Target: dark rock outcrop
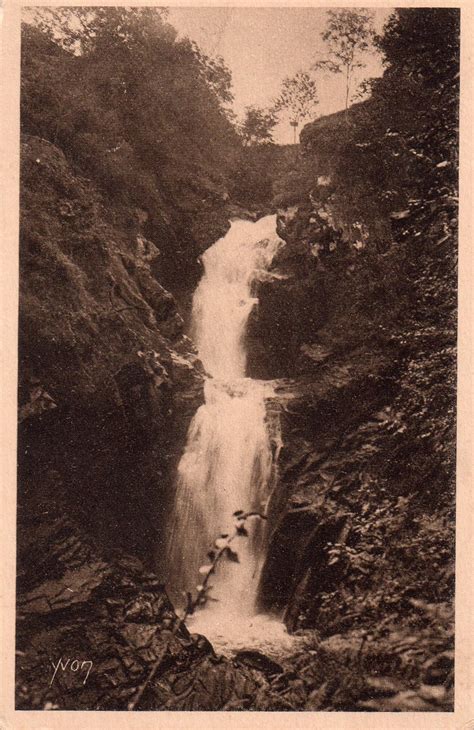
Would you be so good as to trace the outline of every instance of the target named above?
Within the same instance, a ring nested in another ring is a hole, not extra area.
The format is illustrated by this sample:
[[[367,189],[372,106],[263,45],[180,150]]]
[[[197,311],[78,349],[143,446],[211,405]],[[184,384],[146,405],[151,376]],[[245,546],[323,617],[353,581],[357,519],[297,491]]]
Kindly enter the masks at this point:
[[[412,565],[418,576],[420,599],[430,601],[436,599],[449,602],[452,585],[452,535],[446,528],[452,514],[451,495],[453,456],[449,402],[454,403],[452,358],[455,344],[453,312],[454,270],[450,250],[453,238],[452,229],[434,253],[432,247],[445,220],[456,221],[448,199],[439,201],[435,216],[431,205],[418,204],[394,231],[393,249],[384,256],[384,293],[388,305],[371,314],[370,293],[366,291],[366,267],[374,265],[371,255],[354,256],[341,238],[323,261],[316,259],[314,266],[327,295],[323,322],[316,330],[310,319],[301,318],[298,326],[308,342],[297,349],[291,368],[298,377],[276,388],[275,405],[280,404],[283,442],[280,467],[280,485],[275,494],[271,508],[273,531],[262,579],[262,606],[285,608],[289,626],[314,625],[329,632],[335,630],[347,609],[339,606],[332,619],[331,597],[364,584],[364,590],[376,590],[375,566],[383,572],[405,553],[389,523],[399,513],[407,543],[421,529],[423,549],[429,549],[432,520],[439,526],[440,565],[446,572],[444,580],[420,581],[424,565]],[[307,220],[307,232],[312,230],[314,214],[303,205],[298,213],[298,224],[281,232],[288,237],[286,246],[308,261],[311,254],[300,230]],[[414,277],[395,288],[388,277],[397,278],[402,260],[406,276]],[[437,499],[434,514],[424,514],[431,499]],[[412,248],[422,230],[425,248]],[[288,342],[292,333],[282,332],[274,340]],[[441,387],[441,369],[451,374]],[[364,613],[362,600],[356,614],[361,621]],[[428,291],[431,304],[436,299],[436,308],[426,306]],[[351,327],[347,327],[347,310],[351,313]],[[329,603],[323,609],[319,596]],[[338,276],[338,288],[331,286]],[[291,281],[298,288],[298,278]]]
[[[316,330],[311,318],[301,317],[297,327],[302,343],[288,356],[294,378],[277,381],[271,410],[280,412],[283,445],[279,465],[279,482],[270,502],[268,549],[260,586],[261,608],[281,614],[290,631],[316,630],[322,639],[316,652],[320,659],[323,651],[349,669],[348,684],[339,692],[321,679],[306,701],[307,709],[349,709],[399,711],[446,711],[453,707],[453,666],[454,516],[453,512],[454,438],[453,434],[455,326],[454,312],[455,264],[452,254],[456,216],[450,195],[433,205],[419,201],[403,219],[395,219],[392,251],[384,255],[382,292],[387,304],[374,312],[365,267],[375,265],[372,256],[353,256],[346,241],[336,236],[337,246],[329,247],[325,258],[315,257],[314,267],[325,292],[325,308]],[[309,261],[307,240],[301,246],[301,231],[314,215],[305,204],[297,212],[296,240],[286,226],[287,247]],[[286,346],[293,332],[270,333],[274,347]],[[447,667],[433,676],[434,690],[430,690],[430,667]],[[401,261],[406,279],[394,287],[392,282],[399,276]],[[294,278],[292,285],[304,289],[307,280]],[[364,678],[359,686],[356,676]]]
[[[190,710],[241,709],[265,681],[263,673],[242,664],[235,668],[230,661],[217,657],[204,637],[190,634],[178,618],[156,574],[146,571],[138,559],[120,551],[106,557],[73,521],[60,512],[65,505],[46,503],[48,519],[38,509],[41,505],[36,497],[23,507],[20,519],[28,539],[20,545],[21,564],[29,567],[19,577],[17,649],[17,709],[28,710],[56,709],[65,710]]]
[[[19,440],[20,498],[32,490],[56,488],[59,497],[68,497],[72,510],[85,503],[92,506],[83,524],[105,544],[120,545],[152,557],[164,510],[172,467],[179,455],[190,418],[202,400],[202,370],[190,341],[183,335],[183,323],[172,295],[157,281],[151,270],[161,243],[148,240],[142,232],[143,215],[125,230],[114,221],[114,212],[107,208],[92,183],[76,175],[59,148],[37,137],[25,137],[22,144],[22,185],[19,402],[22,421]]]
[[[312,190],[279,216],[279,231],[286,244],[274,260],[273,279],[260,284],[250,340],[254,367],[261,376],[286,377],[277,387],[272,410],[281,408],[283,445],[279,466],[280,480],[270,502],[268,552],[262,575],[260,598],[263,608],[279,611],[291,631],[317,630],[325,646],[356,674],[386,674],[387,682],[354,688],[353,705],[367,710],[452,709],[453,670],[454,522],[457,193],[456,160],[456,95],[458,72],[454,16],[443,19],[443,11],[431,11],[421,20],[434,26],[408,59],[403,49],[403,67],[395,64],[380,82],[381,94],[343,114],[314,122],[302,134],[303,152],[313,173]],[[419,85],[408,102],[396,109],[386,101],[396,97],[408,64],[417,69]],[[416,36],[421,27],[408,12],[400,11],[402,25]],[[441,667],[439,684],[431,692],[429,666]],[[314,707],[323,707],[331,687],[314,693]],[[420,120],[415,101],[426,99],[426,112]],[[443,24],[449,20],[453,33],[441,39]],[[330,706],[348,702],[334,694]],[[436,46],[445,43],[447,64]],[[269,341],[269,358],[260,344]]]

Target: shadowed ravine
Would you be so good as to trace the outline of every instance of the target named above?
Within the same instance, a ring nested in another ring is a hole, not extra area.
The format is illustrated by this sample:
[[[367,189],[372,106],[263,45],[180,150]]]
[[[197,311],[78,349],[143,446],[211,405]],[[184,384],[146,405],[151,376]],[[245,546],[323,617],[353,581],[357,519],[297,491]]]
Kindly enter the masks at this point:
[[[199,355],[209,376],[205,386],[205,403],[198,410],[189,428],[185,450],[178,467],[174,507],[169,531],[168,566],[170,591],[176,603],[182,603],[184,592],[195,592],[199,580],[199,567],[208,562],[207,553],[219,535],[233,532],[233,514],[239,510],[264,512],[274,479],[279,447],[278,425],[267,423],[265,399],[273,393],[272,382],[246,378],[245,334],[248,317],[257,300],[253,295],[253,284],[265,274],[276,252],[283,243],[276,233],[275,216],[268,216],[256,222],[234,221],[228,233],[203,254],[204,273],[193,298],[192,328]],[[276,633],[282,639],[283,626],[264,616],[257,616],[256,599],[264,545],[264,527],[258,516],[249,519],[248,536],[238,536],[234,543],[240,562],[221,561],[212,580],[211,600],[190,620],[192,630],[202,632],[223,647],[262,642],[262,621],[265,635]]]

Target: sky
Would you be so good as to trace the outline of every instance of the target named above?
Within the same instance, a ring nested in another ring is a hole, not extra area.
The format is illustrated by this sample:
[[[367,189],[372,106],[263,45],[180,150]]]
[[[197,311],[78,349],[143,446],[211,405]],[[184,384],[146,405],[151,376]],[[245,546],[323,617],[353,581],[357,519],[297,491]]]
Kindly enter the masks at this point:
[[[268,107],[278,95],[283,79],[301,70],[308,70],[315,57],[324,55],[324,44],[320,35],[325,26],[327,10],[323,8],[229,7],[170,7],[169,20],[181,36],[187,36],[198,43],[202,50],[209,55],[222,55],[233,76],[234,110],[241,119],[247,106]],[[315,116],[322,116],[344,108],[344,80],[341,74],[318,73],[315,78],[318,83],[319,104]],[[366,58],[367,66],[359,72],[359,80],[381,75],[383,68],[380,57],[371,55]],[[275,130],[274,137],[278,143],[292,143],[293,131],[287,122],[282,121]],[[374,10],[376,31],[380,31],[390,12],[390,8],[378,8]]]

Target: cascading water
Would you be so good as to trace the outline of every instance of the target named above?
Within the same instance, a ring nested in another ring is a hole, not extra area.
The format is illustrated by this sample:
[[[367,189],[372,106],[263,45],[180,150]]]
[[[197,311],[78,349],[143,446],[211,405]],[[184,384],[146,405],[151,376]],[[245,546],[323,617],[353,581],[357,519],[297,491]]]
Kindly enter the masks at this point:
[[[174,509],[170,528],[167,561],[169,568],[169,586],[175,601],[187,591],[194,594],[199,580],[199,567],[208,561],[206,556],[215,539],[222,533],[233,533],[235,511],[263,511],[271,488],[274,471],[273,450],[278,447],[277,433],[272,434],[266,419],[265,398],[272,393],[272,383],[246,378],[245,332],[249,315],[257,300],[252,295],[252,284],[264,275],[282,242],[275,232],[275,216],[268,216],[257,222],[235,221],[227,234],[203,254],[204,274],[194,295],[192,317],[193,336],[208,376],[205,386],[205,403],[198,410],[190,426],[185,450],[178,467]],[[235,644],[238,635],[249,645],[249,627],[257,627],[255,602],[262,554],[262,525],[259,518],[249,518],[249,537],[237,537],[233,544],[239,556],[239,563],[221,561],[212,579],[211,601],[192,618],[192,630],[206,634],[214,643]]]

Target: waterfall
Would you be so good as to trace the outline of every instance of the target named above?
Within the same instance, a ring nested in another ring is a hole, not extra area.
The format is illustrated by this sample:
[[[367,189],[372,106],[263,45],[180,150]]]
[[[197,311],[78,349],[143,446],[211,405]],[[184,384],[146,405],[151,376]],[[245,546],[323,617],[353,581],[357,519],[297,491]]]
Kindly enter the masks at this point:
[[[200,566],[208,562],[207,554],[219,534],[234,532],[234,513],[238,510],[264,510],[271,486],[274,469],[272,447],[278,448],[278,438],[273,438],[266,417],[265,399],[272,393],[272,383],[246,378],[245,332],[250,312],[257,302],[253,292],[254,282],[263,277],[282,242],[276,233],[276,216],[268,216],[256,222],[234,221],[228,233],[203,254],[204,274],[194,294],[192,316],[192,334],[208,377],[205,386],[205,403],[198,410],[189,428],[185,450],[178,467],[173,514],[170,527],[167,558],[170,591],[175,601],[186,591],[196,592]],[[199,614],[208,622],[234,624],[251,618],[255,613],[255,604],[261,559],[262,523],[259,518],[248,518],[249,537],[237,537],[232,544],[239,557],[239,564],[222,560],[212,578],[211,600]]]
[[[196,290],[193,301],[193,335],[201,359],[206,369],[213,378],[228,382],[245,378],[246,356],[244,338],[248,317],[257,300],[252,294],[252,283],[264,275],[282,242],[275,232],[275,216],[268,216],[255,223],[243,220],[233,222],[228,233],[207,250],[203,256],[204,274]]]

